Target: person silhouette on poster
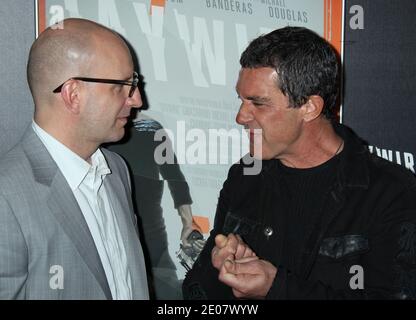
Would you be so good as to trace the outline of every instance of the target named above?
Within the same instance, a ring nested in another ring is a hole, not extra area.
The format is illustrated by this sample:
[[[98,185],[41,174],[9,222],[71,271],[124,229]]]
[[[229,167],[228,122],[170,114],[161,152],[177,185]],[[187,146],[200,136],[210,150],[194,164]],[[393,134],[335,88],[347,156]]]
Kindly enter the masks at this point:
[[[130,166],[133,179],[134,194],[138,215],[143,231],[145,245],[150,263],[154,294],[156,299],[182,299],[181,282],[176,275],[176,268],[168,249],[168,241],[161,203],[164,190],[164,185],[166,181],[176,209],[181,219],[182,229],[180,234],[181,244],[180,257],[186,270],[190,268],[189,261],[194,261],[201,250],[205,242],[201,233],[201,229],[194,223],[192,213],[192,200],[187,182],[182,172],[172,149],[166,151],[174,155],[174,163],[157,164],[154,153],[157,147],[162,144],[171,148],[171,144],[166,134],[163,134],[164,139],[157,141],[154,135],[160,130],[164,130],[160,123],[140,111],[133,123],[128,143],[113,145],[108,148],[122,155]],[[183,255],[193,258],[187,260],[188,265],[184,265]]]

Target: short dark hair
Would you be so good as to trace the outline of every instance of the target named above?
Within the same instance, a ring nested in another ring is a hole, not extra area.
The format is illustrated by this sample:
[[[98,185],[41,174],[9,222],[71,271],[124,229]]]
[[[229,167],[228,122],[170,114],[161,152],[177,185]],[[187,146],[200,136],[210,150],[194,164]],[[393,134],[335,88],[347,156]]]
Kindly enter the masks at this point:
[[[340,66],[339,57],[335,50],[329,43],[314,32],[306,28],[300,27],[285,27],[261,36],[253,40],[241,55],[240,63],[243,68],[249,68],[270,67],[275,69],[278,75],[277,86],[283,93],[289,97],[290,107],[299,107],[304,104],[310,95],[319,95],[324,101],[324,105],[323,114],[328,118],[333,117],[339,91]]]

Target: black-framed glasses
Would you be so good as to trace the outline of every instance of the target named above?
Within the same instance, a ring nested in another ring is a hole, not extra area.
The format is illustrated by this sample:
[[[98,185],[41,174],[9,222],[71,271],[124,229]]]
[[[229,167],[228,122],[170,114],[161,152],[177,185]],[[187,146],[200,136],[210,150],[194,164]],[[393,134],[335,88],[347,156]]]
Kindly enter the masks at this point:
[[[66,82],[70,80],[78,80],[86,82],[105,83],[109,84],[113,84],[126,85],[131,86],[128,97],[131,98],[133,95],[135,91],[138,86],[139,80],[139,76],[137,72],[133,72],[133,80],[131,81],[122,80],[108,79],[95,78],[83,77],[73,77],[67,80],[55,89],[54,88],[53,93],[59,93]]]

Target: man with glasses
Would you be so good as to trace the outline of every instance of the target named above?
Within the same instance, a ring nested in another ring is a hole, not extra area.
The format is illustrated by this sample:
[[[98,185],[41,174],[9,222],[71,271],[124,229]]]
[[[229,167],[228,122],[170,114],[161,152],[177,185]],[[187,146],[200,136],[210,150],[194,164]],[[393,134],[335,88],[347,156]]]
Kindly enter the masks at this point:
[[[140,93],[137,89],[139,78],[133,67],[132,57],[124,41],[114,32],[96,23],[81,19],[68,19],[63,21],[63,29],[48,28],[40,35],[31,48],[27,69],[28,80],[35,106],[34,119],[17,145],[0,162],[1,175],[0,180],[0,298],[11,299],[148,299],[148,289],[143,254],[139,238],[136,219],[132,208],[130,182],[126,166],[120,156],[99,147],[102,143],[119,141],[125,133],[124,128],[132,108],[139,108],[142,104]]]

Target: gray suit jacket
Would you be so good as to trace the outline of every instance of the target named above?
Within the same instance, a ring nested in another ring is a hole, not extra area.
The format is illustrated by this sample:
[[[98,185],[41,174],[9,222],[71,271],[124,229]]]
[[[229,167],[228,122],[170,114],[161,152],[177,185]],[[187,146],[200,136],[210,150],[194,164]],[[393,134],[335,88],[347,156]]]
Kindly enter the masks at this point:
[[[0,160],[0,299],[108,299],[112,298],[104,270],[92,237],[76,200],[67,182],[50,155],[30,125],[21,141]],[[148,289],[143,254],[138,235],[137,224],[132,205],[128,172],[122,159],[116,154],[106,150],[102,150],[112,172],[104,180],[110,199],[115,206],[115,211],[127,254],[127,260],[131,275],[134,299],[148,299]]]

